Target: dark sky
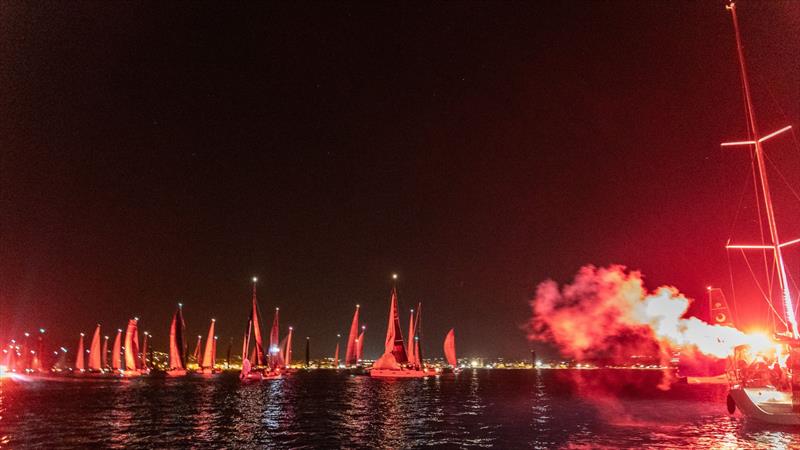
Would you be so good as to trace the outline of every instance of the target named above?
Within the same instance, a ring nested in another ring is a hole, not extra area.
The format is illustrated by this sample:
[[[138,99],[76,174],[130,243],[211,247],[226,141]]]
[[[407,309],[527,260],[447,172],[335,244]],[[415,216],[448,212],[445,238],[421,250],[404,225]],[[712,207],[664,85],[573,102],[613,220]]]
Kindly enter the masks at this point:
[[[726,286],[729,270],[724,249],[751,166],[745,150],[720,150],[719,142],[744,137],[744,117],[731,21],[723,2],[447,2],[430,5],[347,3],[272,4],[0,2],[0,339],[44,325],[54,341],[72,346],[80,331],[89,332],[98,320],[110,332],[137,314],[163,347],[175,302],[183,300],[190,334],[203,333],[211,317],[217,317],[220,338],[240,337],[246,324],[251,275],[260,276],[260,301],[265,313],[280,305],[283,325],[294,324],[299,337],[311,336],[316,356],[333,352],[336,332],[346,333],[354,305],[359,302],[368,327],[367,356],[378,357],[385,331],[391,272],[400,273],[401,309],[423,300],[428,354],[439,355],[445,331],[454,326],[461,355],[525,356],[530,348],[520,327],[530,315],[529,301],[538,282],[548,277],[567,282],[581,265],[619,263],[644,271],[649,285],[673,284],[692,297],[702,298],[706,284]],[[765,131],[800,122],[800,2],[741,2],[739,8],[761,126]],[[769,148],[775,155],[799,154],[790,136]],[[800,237],[784,213],[786,239]],[[796,180],[798,166],[788,166],[783,175]]]

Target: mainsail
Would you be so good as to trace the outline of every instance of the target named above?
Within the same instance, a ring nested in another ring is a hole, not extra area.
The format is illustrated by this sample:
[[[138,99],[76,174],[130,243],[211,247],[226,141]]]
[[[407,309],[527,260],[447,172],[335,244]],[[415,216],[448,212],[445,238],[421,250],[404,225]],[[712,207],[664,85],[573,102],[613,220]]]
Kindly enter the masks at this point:
[[[112,352],[112,370],[122,370],[121,353],[121,338],[122,330],[118,329],[113,345]]]
[[[182,314],[182,306],[180,303],[173,317],[170,328],[170,344],[169,363],[170,369],[185,369],[184,348],[185,348],[184,337],[185,323]]]
[[[356,307],[351,324],[347,343],[345,359],[345,366],[356,366],[358,359],[357,339],[358,337],[358,322],[360,305],[356,305]]]
[[[456,353],[455,346],[455,342],[454,329],[451,329],[447,334],[444,341],[444,353],[447,363],[454,367],[457,365]]]
[[[209,368],[213,369],[215,362],[214,348],[215,346],[215,339],[214,335],[215,329],[215,319],[211,319],[209,330],[205,347],[201,367],[205,368]]]
[[[82,372],[85,368],[84,361],[85,348],[84,347],[84,333],[80,333],[80,336],[78,345],[76,355],[75,369]],[[16,350],[11,350],[14,351]]]
[[[90,346],[89,361],[88,365],[90,370],[97,371],[101,371],[103,367],[101,355],[100,344],[100,332],[101,328],[100,324],[97,324]]]
[[[133,371],[138,369],[140,365],[138,362],[139,347],[138,342],[138,330],[137,328],[138,318],[130,319],[127,328],[125,338],[125,348],[124,352],[125,358],[125,369],[129,371]]]

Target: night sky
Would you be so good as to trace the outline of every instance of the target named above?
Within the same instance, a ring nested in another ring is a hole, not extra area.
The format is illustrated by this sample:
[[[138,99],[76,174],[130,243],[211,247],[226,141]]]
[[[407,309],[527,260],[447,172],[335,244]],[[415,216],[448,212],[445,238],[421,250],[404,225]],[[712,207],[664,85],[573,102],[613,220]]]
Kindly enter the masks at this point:
[[[137,314],[163,350],[174,305],[183,301],[189,335],[205,333],[210,318],[216,316],[221,343],[235,336],[237,350],[247,322],[251,275],[260,276],[259,299],[269,325],[275,305],[281,308],[282,326],[294,325],[299,340],[312,336],[312,356],[332,355],[337,331],[345,335],[356,302],[368,329],[365,356],[377,358],[382,348],[393,271],[399,274],[403,327],[411,303],[424,302],[424,332],[430,356],[439,356],[445,332],[454,326],[460,355],[524,357],[530,349],[523,330],[536,284],[548,277],[567,283],[581,265],[619,263],[644,272],[649,287],[672,283],[693,298],[703,298],[705,285],[729,286],[725,241],[730,237],[750,240],[748,198],[737,208],[751,173],[746,149],[720,149],[719,142],[744,138],[746,130],[731,20],[722,1],[625,2],[520,2],[408,4],[328,3],[290,4],[0,2],[0,339],[45,326],[52,342],[74,347],[77,336],[101,322],[107,335]],[[739,11],[761,128],[766,132],[800,120],[800,2],[740,1]],[[788,135],[767,147],[772,161],[797,185],[797,143]],[[783,208],[778,211],[785,241],[800,236],[800,216]],[[794,196],[776,198],[799,211]]]

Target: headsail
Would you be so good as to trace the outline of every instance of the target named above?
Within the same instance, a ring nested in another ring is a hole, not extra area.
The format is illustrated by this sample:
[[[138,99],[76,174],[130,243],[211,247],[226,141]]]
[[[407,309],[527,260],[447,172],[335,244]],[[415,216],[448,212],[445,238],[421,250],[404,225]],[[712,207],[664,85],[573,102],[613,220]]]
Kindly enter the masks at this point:
[[[178,304],[178,308],[173,317],[170,328],[170,344],[169,363],[170,369],[185,369],[185,364],[184,351],[185,347],[184,338],[185,323],[182,314],[182,304]]]
[[[357,364],[358,356],[357,346],[358,326],[359,313],[360,305],[356,305],[356,307],[351,324],[347,343],[345,359],[345,366],[353,366]]]
[[[80,336],[76,354],[75,370],[84,371],[85,367],[84,362],[85,347],[84,349],[84,333],[80,333]],[[16,353],[16,350],[12,350],[12,352]]]
[[[97,324],[90,346],[89,361],[88,365],[90,370],[97,371],[101,371],[103,367],[102,366],[102,362],[100,344],[100,332],[101,328],[100,324]]]
[[[451,329],[447,334],[444,341],[444,353],[447,363],[454,367],[457,366],[456,352],[455,347],[455,342],[454,329]]]

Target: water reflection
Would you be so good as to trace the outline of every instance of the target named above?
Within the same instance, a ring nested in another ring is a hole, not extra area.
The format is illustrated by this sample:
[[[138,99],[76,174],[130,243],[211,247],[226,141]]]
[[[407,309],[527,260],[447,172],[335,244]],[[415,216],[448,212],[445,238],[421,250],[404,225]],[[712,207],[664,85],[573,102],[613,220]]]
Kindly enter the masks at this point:
[[[130,380],[3,382],[0,386],[0,446],[9,448],[66,446],[75,447],[144,447],[325,448],[410,447],[433,446],[449,447],[550,448],[567,447],[768,448],[787,449],[800,447],[799,431],[755,424],[725,414],[725,387],[677,385],[667,392],[657,390],[660,374],[589,371],[479,371],[414,380],[386,380],[331,371],[298,372],[282,379],[241,384],[235,375],[178,379],[166,378],[145,378]]]

